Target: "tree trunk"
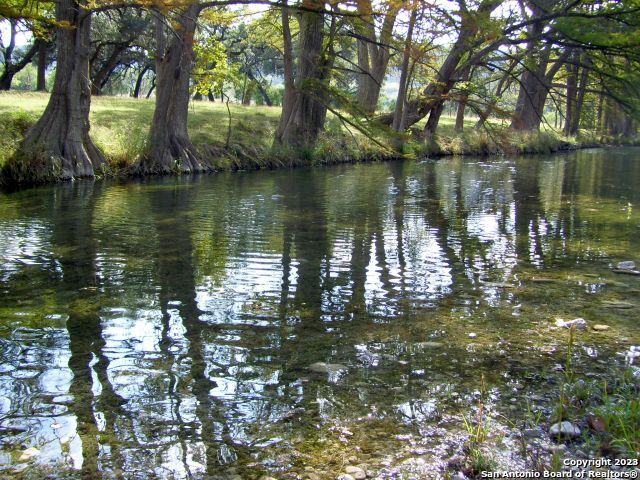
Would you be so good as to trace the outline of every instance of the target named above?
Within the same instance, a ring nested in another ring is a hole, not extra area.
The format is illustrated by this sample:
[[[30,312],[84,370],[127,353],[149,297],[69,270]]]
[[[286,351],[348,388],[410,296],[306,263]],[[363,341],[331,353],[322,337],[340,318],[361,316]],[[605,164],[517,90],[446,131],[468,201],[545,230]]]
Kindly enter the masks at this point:
[[[249,69],[247,73],[248,78],[254,82],[255,86],[258,90],[264,101],[265,105],[269,106],[273,106],[273,103],[269,96],[267,91],[264,86],[253,74]]]
[[[306,10],[299,13],[299,51],[295,85],[295,99],[280,135],[276,137],[276,141],[280,144],[296,148],[313,148],[322,129],[326,118],[326,90],[329,71],[328,59],[323,55],[324,27],[323,3],[319,0],[306,0],[303,4]],[[286,112],[283,108],[283,117]]]
[[[456,114],[455,131],[458,132],[462,132],[464,128],[465,111],[467,103],[468,98],[468,94],[463,93],[458,103]]]
[[[16,72],[13,69],[11,65],[10,66],[6,66],[4,71],[0,77],[0,90],[10,90],[13,78]]]
[[[8,90],[11,88],[12,80],[16,74],[26,67],[26,66],[33,58],[37,52],[42,41],[37,38],[29,49],[17,63],[13,63],[13,56],[17,33],[17,21],[12,19],[10,21],[10,40],[8,45],[0,51],[2,55],[4,69],[0,77],[0,90]]]
[[[393,119],[392,128],[396,131],[403,131],[405,127],[404,123],[406,107],[407,93],[409,74],[410,53],[412,44],[413,31],[417,16],[417,8],[414,7],[411,13],[407,35],[405,42],[400,78],[399,83],[399,87]]]
[[[138,75],[134,89],[133,95],[131,95],[135,98],[139,98],[142,84],[142,82],[146,73],[150,68],[151,67],[147,65],[142,69]]]
[[[41,182],[59,180],[69,180],[82,177],[93,177],[102,167],[105,162],[104,156],[92,141],[89,135],[90,124],[89,119],[90,104],[89,65],[88,60],[91,23],[91,13],[84,9],[85,1],[59,0],[56,4],[56,21],[63,25],[71,25],[75,28],[57,27],[57,65],[54,85],[47,107],[38,122],[26,132],[24,140],[18,154],[23,161],[14,162],[9,175],[17,182]]]
[[[285,5],[281,10],[281,17],[283,33],[283,59],[284,81],[284,90],[281,115],[278,127],[276,131],[275,140],[276,144],[282,144],[282,138],[292,113],[297,96],[295,89],[293,49],[290,27],[289,10]]]
[[[166,42],[164,24],[161,19],[156,19],[156,43],[158,51],[156,63],[156,93],[155,110],[150,133],[150,150],[138,165],[140,173],[164,174],[176,171],[182,173],[192,173],[205,171],[210,169],[189,139],[187,118],[190,95],[189,88],[189,80],[194,60],[193,45],[197,19],[201,9],[197,4],[192,4],[178,16],[178,26],[172,34],[168,47],[165,48]]]
[[[604,91],[602,88],[598,96],[598,103],[596,117],[596,130],[601,133],[604,129],[605,122],[604,121],[604,102],[605,96]]]
[[[358,64],[357,91],[357,98],[358,104],[364,113],[369,115],[375,112],[384,78],[390,58],[389,45],[398,10],[396,5],[391,5],[385,15],[379,39],[376,38],[375,25],[371,0],[357,0],[357,6],[360,17],[357,23],[359,37],[357,41]]]
[[[0,78],[0,90],[9,90],[11,85],[12,79],[15,74],[12,63],[12,55],[15,48],[15,44],[17,32],[17,20],[13,19],[9,19],[10,35],[9,42],[2,52],[4,70]]]
[[[426,86],[422,93],[421,98],[407,103],[405,110],[406,123],[404,127],[409,127],[429,114],[429,120],[423,132],[425,137],[429,137],[435,133],[446,97],[458,81],[461,68],[471,67],[471,60],[461,63],[466,54],[473,48],[481,21],[484,18],[489,16],[499,5],[501,1],[483,1],[476,12],[467,12],[463,15],[457,38],[437,74],[437,79]],[[393,115],[383,115],[378,120],[381,124],[392,125]]]
[[[564,130],[564,134],[567,136],[571,135],[572,131],[572,126],[574,122],[574,117],[576,108],[577,96],[577,81],[578,67],[575,55],[569,60],[573,60],[568,63],[566,67],[567,71],[566,90],[566,109]]]
[[[49,47],[49,43],[43,40],[39,43],[38,50],[37,80],[37,84],[36,91],[46,92],[46,79],[47,57],[47,52]]]
[[[242,103],[242,105],[247,106],[251,105],[251,100],[252,98],[255,85],[255,81],[251,80],[247,83],[246,87],[243,92]]]
[[[588,82],[589,71],[588,64],[589,61],[585,53],[583,56],[583,64],[577,89],[577,97],[576,101],[573,121],[570,126],[569,135],[577,135],[579,131],[580,123],[586,90]]]
[[[526,68],[521,77],[519,94],[511,125],[512,129],[519,131],[539,130],[544,114],[544,108],[551,86],[552,80],[565,61],[570,52],[566,51],[553,63],[552,67],[548,68],[551,51],[550,45],[543,49],[539,56],[535,56],[531,51],[530,61],[534,62],[535,68]]]
[[[102,89],[106,84],[109,78],[119,63],[121,54],[129,46],[126,44],[122,44],[114,47],[114,49],[108,59],[93,76],[91,88],[92,95],[100,95]]]
[[[156,81],[157,75],[154,74],[154,75],[152,79],[151,85],[145,97],[147,99],[149,99],[156,87]]]
[[[459,100],[458,100],[456,113],[455,132],[462,132],[464,128],[465,111],[467,103],[469,97],[467,89],[463,89],[460,94]],[[471,75],[472,75],[470,66],[466,66],[461,72],[461,79],[464,81],[468,81]]]

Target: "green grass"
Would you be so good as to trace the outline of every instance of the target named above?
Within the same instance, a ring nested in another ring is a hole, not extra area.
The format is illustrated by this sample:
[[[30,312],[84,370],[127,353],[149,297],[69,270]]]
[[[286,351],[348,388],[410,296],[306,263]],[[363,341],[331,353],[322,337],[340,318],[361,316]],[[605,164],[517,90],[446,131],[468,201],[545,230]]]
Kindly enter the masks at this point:
[[[329,114],[325,130],[313,151],[302,152],[280,151],[272,149],[274,134],[280,117],[280,107],[229,105],[231,112],[231,134],[227,146],[227,136],[229,121],[226,105],[219,102],[195,101],[190,104],[189,128],[192,140],[206,155],[216,169],[227,170],[345,162],[381,159],[399,155],[390,146],[395,142],[388,130],[378,129],[375,135],[378,144],[351,127],[347,127],[334,115]],[[563,148],[573,148],[579,146],[577,139],[567,139],[548,129],[538,133],[514,133],[501,124],[493,123],[489,131],[473,129],[476,118],[466,118],[464,132],[455,132],[455,118],[444,115],[441,120],[437,136],[427,143],[407,133],[403,154],[409,157],[419,157],[427,155],[489,155],[503,153],[546,153]],[[123,97],[93,97],[91,111],[91,136],[105,154],[114,172],[135,162],[146,150],[150,125],[154,109],[154,100],[134,99]],[[0,93],[0,166],[13,156],[21,141],[25,131],[43,111],[48,101],[48,94],[12,91]],[[417,124],[414,133],[421,129]]]
[[[609,374],[610,382],[606,383],[578,378],[573,368],[572,362],[575,330],[572,326],[567,337],[567,348],[563,378],[561,382],[559,397],[555,407],[555,421],[568,420],[579,424],[583,430],[583,440],[601,455],[610,455],[629,458],[640,458],[640,378],[630,369],[616,369]],[[593,427],[596,423],[598,428]]]
[[[191,138],[195,145],[206,150],[217,169],[259,168],[304,163],[330,163],[361,160],[380,157],[390,152],[369,141],[359,132],[349,131],[333,116],[328,117],[326,130],[322,135],[315,150],[292,160],[288,152],[278,152],[271,149],[280,114],[280,107],[229,105],[231,113],[231,134],[228,148],[226,144],[229,121],[226,105],[219,102],[195,101],[190,103],[189,127]],[[154,110],[154,100],[134,99],[123,97],[93,97],[90,116],[92,137],[114,167],[122,167],[132,163],[145,151],[149,128]],[[48,94],[26,92],[2,92],[0,96],[0,126],[11,133],[0,136],[0,165],[12,156],[19,144],[26,127],[33,123],[44,110],[48,100]],[[29,120],[25,125],[24,118]]]

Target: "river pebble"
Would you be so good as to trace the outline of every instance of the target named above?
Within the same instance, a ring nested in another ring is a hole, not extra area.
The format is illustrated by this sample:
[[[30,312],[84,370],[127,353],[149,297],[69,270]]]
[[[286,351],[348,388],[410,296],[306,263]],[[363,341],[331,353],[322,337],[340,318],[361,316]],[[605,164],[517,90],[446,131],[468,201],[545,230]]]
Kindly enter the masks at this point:
[[[345,470],[347,474],[349,474],[356,480],[363,480],[367,478],[365,471],[362,468],[354,466],[347,466]]]
[[[637,267],[633,261],[621,261],[623,262],[619,262],[616,266],[617,269],[624,270],[633,270]]]
[[[553,424],[550,428],[549,432],[552,437],[561,436],[565,437],[572,438],[580,436],[581,433],[580,428],[568,421],[564,421],[559,423]]]
[[[568,328],[574,327],[580,330],[586,330],[587,326],[587,321],[582,318],[577,318],[569,321],[565,321],[559,317],[555,322],[556,327],[565,328],[570,329]]]

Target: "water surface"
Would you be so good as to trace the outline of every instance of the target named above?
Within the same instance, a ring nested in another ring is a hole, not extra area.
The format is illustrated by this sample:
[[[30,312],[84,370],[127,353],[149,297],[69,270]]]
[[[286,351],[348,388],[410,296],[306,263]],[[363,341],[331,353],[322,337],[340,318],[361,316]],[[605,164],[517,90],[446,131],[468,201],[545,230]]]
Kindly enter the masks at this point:
[[[474,159],[454,158],[281,171],[156,179],[139,183],[83,182],[22,191],[0,196],[0,475],[53,466],[97,478],[201,478],[207,475],[273,476],[285,478],[316,464],[331,479],[340,468],[330,463],[340,449],[384,466],[400,442],[412,442],[411,454],[436,459],[445,455],[447,430],[461,430],[460,422],[445,422],[466,409],[480,388],[492,390],[493,408],[515,422],[532,406],[520,399],[543,395],[565,354],[566,334],[553,326],[557,317],[610,325],[608,332],[581,332],[574,355],[579,369],[594,375],[610,366],[633,362],[629,349],[640,343],[639,277],[614,274],[610,268],[621,260],[640,260],[640,149],[590,150],[546,157]],[[38,454],[25,459],[24,450],[35,447]]]

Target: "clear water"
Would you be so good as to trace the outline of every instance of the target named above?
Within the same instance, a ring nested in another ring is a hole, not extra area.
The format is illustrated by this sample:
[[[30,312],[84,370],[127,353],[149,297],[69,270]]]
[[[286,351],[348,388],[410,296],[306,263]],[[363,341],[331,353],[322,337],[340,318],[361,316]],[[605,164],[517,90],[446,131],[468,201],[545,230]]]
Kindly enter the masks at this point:
[[[416,455],[443,456],[448,434],[462,428],[458,420],[481,387],[491,389],[494,410],[517,422],[531,407],[525,398],[544,400],[566,350],[566,333],[554,327],[555,318],[581,318],[611,327],[606,332],[580,332],[574,354],[576,367],[591,375],[634,360],[631,349],[640,343],[640,277],[611,272],[617,261],[640,260],[640,148],[586,151],[545,157],[473,159],[459,158],[152,180],[138,183],[81,182],[0,195],[0,474],[11,476],[50,467],[94,478],[196,478],[219,475],[295,477],[308,465],[335,479],[336,458],[343,451],[382,465],[410,437]],[[38,450],[31,458],[23,452],[32,446]]]

